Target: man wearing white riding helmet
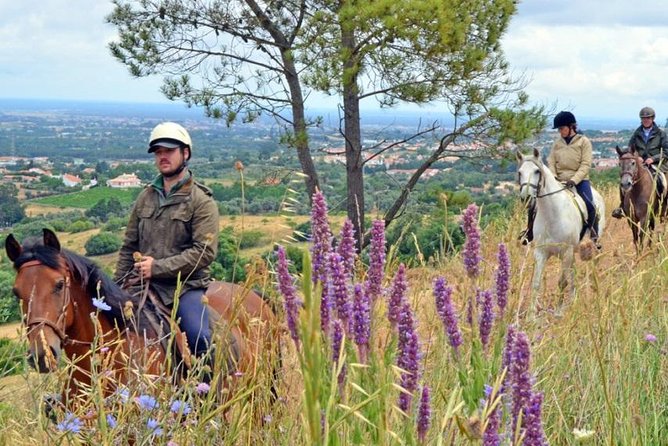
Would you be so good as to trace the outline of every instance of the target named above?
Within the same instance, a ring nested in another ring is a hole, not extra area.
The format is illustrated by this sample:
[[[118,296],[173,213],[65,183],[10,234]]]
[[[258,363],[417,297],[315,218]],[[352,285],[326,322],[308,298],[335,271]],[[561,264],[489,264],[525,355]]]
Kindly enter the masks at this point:
[[[154,128],[149,138],[148,153],[152,153],[159,173],[155,180],[140,193],[131,212],[116,269],[115,280],[121,281],[135,271],[160,298],[163,304],[170,308],[174,303],[178,277],[181,282],[179,304],[176,313],[181,328],[186,334],[190,350],[198,357],[206,353],[211,343],[211,334],[207,307],[202,301],[202,297],[210,281],[209,268],[217,254],[219,222],[218,208],[208,187],[196,181],[188,166],[192,153],[192,143],[189,133],[180,125],[173,122],[163,122]],[[142,258],[134,259],[134,252],[139,252]]]
[[[655,121],[656,114],[653,108],[646,106],[641,109],[639,113],[641,124],[635,131],[628,142],[629,149],[634,146],[637,153],[641,156],[652,173],[656,176],[657,169],[664,173],[668,172],[668,139],[664,130],[658,127]],[[622,203],[611,212],[614,218],[622,218],[624,214],[622,209]],[[657,182],[657,192],[662,196],[665,186],[660,179]],[[623,203],[623,198],[621,188],[620,191],[620,202]]]

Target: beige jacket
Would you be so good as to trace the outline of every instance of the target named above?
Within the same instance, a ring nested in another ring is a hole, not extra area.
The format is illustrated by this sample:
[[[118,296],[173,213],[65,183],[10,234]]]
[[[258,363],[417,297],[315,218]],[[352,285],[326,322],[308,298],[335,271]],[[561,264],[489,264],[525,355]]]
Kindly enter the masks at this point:
[[[554,143],[548,158],[548,166],[555,175],[558,180],[562,182],[572,180],[575,184],[579,184],[583,180],[588,180],[592,162],[592,145],[589,139],[585,136],[580,134],[576,134],[568,145],[562,137],[557,138]]]

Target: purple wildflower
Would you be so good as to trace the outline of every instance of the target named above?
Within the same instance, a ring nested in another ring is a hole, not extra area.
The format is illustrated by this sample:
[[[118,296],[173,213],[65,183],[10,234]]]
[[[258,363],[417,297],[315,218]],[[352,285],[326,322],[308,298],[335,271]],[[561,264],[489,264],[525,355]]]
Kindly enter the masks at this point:
[[[483,446],[499,446],[501,443],[501,439],[499,433],[501,422],[501,412],[498,405],[491,412],[488,417],[486,427],[483,433]]]
[[[645,341],[652,343],[656,342],[657,341],[657,337],[653,334],[649,333],[645,335]]]
[[[108,311],[111,310],[111,306],[104,302],[104,298],[93,298],[92,301],[93,306],[94,306],[100,310],[104,311]]]
[[[319,281],[324,283],[326,275],[328,254],[331,250],[331,232],[328,220],[328,212],[325,197],[321,191],[316,191],[313,196],[312,200],[311,223],[311,229],[312,233],[311,240],[312,244],[311,248],[312,262],[312,279],[313,283]]]
[[[429,386],[423,385],[422,392],[418,411],[417,424],[417,428],[418,438],[421,443],[424,443],[427,431],[429,430],[431,419],[430,396]]]
[[[500,310],[500,314],[504,313],[507,303],[508,294],[510,286],[510,260],[507,248],[502,242],[498,246],[497,258],[498,264],[495,276],[495,287],[497,302],[497,304]]]
[[[287,323],[290,334],[297,348],[300,349],[300,342],[298,326],[299,308],[301,303],[297,297],[293,279],[288,270],[288,262],[284,247],[279,246],[277,254],[278,258],[277,265],[278,283],[279,289],[284,299],[284,305]]]
[[[353,223],[346,217],[340,232],[340,241],[337,247],[337,253],[341,256],[345,274],[350,279],[352,279],[354,270],[356,255]]]
[[[446,285],[446,280],[442,277],[438,277],[434,283],[434,292],[437,312],[443,323],[449,339],[450,343],[457,357],[459,353],[458,348],[463,342],[462,335],[459,329],[458,324],[457,315],[451,299],[452,291],[452,287]]]
[[[494,320],[493,298],[491,291],[486,290],[481,292],[481,304],[482,306],[479,318],[479,328],[482,345],[484,350],[486,350],[489,342],[489,338]]]
[[[134,399],[142,410],[150,410],[157,409],[159,405],[157,401],[153,396],[144,394]]]
[[[333,285],[331,276],[327,276],[322,284],[322,290],[320,308],[321,331],[326,334],[329,334],[330,330],[330,325],[331,313],[334,307],[334,298],[332,294]]]
[[[336,253],[330,253],[328,265],[328,275],[331,279],[331,286],[330,290],[332,298],[332,302],[336,309],[338,318],[341,320],[347,333],[349,332],[350,324],[352,320],[352,304],[350,301],[347,283],[341,256]]]
[[[524,332],[517,332],[515,339],[510,370],[512,386],[512,430],[515,431],[520,413],[528,403],[531,395],[531,377],[529,369],[530,361],[530,349],[528,337]]]
[[[204,382],[201,382],[197,384],[196,388],[196,392],[199,394],[204,394],[208,393],[210,389],[210,385],[209,384]]]
[[[397,363],[398,367],[402,369],[401,378],[401,387],[407,392],[401,392],[399,399],[399,408],[405,412],[409,410],[413,392],[415,392],[419,378],[419,363],[421,356],[419,348],[419,340],[417,334],[413,313],[408,303],[403,301],[398,326],[398,347],[399,353]]]
[[[524,409],[522,423],[525,428],[525,434],[523,442],[523,446],[547,446],[548,444],[546,440],[542,424],[541,415],[542,410],[543,394],[539,392],[532,392],[527,403],[527,405]]]
[[[130,394],[129,390],[125,387],[119,387],[114,393],[118,396],[122,403],[126,403],[128,402],[130,398]]]
[[[382,282],[384,274],[385,261],[386,257],[385,248],[385,225],[383,220],[374,220],[372,224],[371,233],[371,239],[369,253],[369,269],[367,274],[366,291],[372,301],[373,301],[382,294]]]
[[[471,203],[465,210],[463,214],[462,221],[463,230],[466,237],[463,252],[463,256],[465,268],[469,277],[474,278],[478,276],[480,272],[480,264],[481,260],[480,249],[480,234],[477,222],[478,207],[475,203]]]
[[[388,319],[393,327],[395,327],[399,321],[403,304],[405,300],[405,295],[407,288],[407,282],[405,268],[403,263],[399,265],[399,267],[392,283],[388,305]]]
[[[170,406],[170,411],[173,413],[181,414],[185,415],[189,414],[192,410],[192,409],[188,403],[180,400],[173,400]]]
[[[81,419],[77,417],[71,412],[67,412],[64,419],[56,426],[57,430],[64,433],[80,433],[83,423]]]
[[[332,344],[332,350],[333,360],[334,364],[338,366],[342,351],[343,345],[344,331],[341,320],[336,319],[333,323]],[[346,374],[346,366],[347,365],[343,364],[340,372],[337,378],[339,386],[343,384]]]
[[[371,310],[369,297],[364,291],[362,285],[356,284],[354,288],[353,319],[353,328],[354,340],[358,348],[360,360],[363,364],[367,362],[367,356],[369,348],[370,330],[370,316]]]

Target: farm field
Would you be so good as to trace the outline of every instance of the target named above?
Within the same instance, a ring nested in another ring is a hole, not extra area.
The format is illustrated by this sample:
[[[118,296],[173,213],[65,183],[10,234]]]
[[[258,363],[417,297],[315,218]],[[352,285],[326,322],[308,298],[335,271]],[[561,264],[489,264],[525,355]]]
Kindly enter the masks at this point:
[[[406,272],[408,287],[405,298],[414,313],[421,354],[420,365],[421,382],[431,389],[431,422],[423,440],[416,433],[419,394],[408,412],[401,412],[396,405],[400,394],[393,382],[401,372],[394,367],[398,339],[387,321],[387,299],[374,302],[369,366],[363,366],[350,339],[343,354],[348,368],[344,383],[337,391],[336,375],[332,375],[331,347],[326,338],[320,346],[324,356],[322,369],[315,370],[303,362],[310,338],[304,335],[299,351],[287,333],[282,337],[283,364],[279,372],[278,401],[252,410],[251,405],[238,403],[225,415],[225,425],[201,421],[217,415],[208,407],[177,430],[169,417],[161,418],[164,435],[150,439],[143,444],[259,444],[315,444],[309,397],[313,395],[322,402],[323,414],[316,417],[318,427],[325,420],[320,444],[482,444],[480,430],[487,420],[483,407],[470,406],[467,394],[472,384],[457,375],[465,369],[470,377],[482,376],[484,383],[497,388],[503,343],[509,324],[526,334],[531,348],[530,369],[534,388],[542,394],[542,424],[548,444],[561,445],[587,444],[652,445],[668,444],[668,373],[668,251],[665,244],[666,226],[659,225],[654,245],[637,257],[626,221],[611,219],[601,239],[602,251],[590,262],[576,261],[576,295],[571,299],[557,291],[558,263],[554,258],[548,264],[542,297],[537,315],[527,314],[533,263],[532,248],[522,246],[515,240],[525,221],[519,208],[511,221],[494,223],[482,232],[480,274],[476,279],[468,278],[460,256],[411,267]],[[5,427],[0,435],[0,444],[86,444],[88,438],[110,438],[93,429],[87,435],[65,435],[43,419],[38,409],[40,394],[29,389],[53,390],[53,378],[32,374],[0,379],[0,421]],[[466,302],[477,290],[493,288],[499,242],[507,245],[511,266],[510,287],[506,311],[493,325],[488,350],[476,364],[461,361],[473,358],[475,331],[465,321]],[[465,342],[458,356],[454,356],[434,303],[433,280],[442,275],[452,287],[452,300],[460,315],[460,322]],[[291,232],[276,218],[248,216],[222,219],[221,226],[234,225],[237,231],[266,231],[265,243],[278,242]],[[385,286],[390,287],[399,266],[389,250]],[[67,248],[80,251],[86,233],[72,237],[63,235]],[[607,209],[615,207],[616,190],[605,191]],[[10,403],[14,394],[24,395],[30,403],[16,407]],[[264,278],[266,292],[274,296],[273,276]],[[0,335],[16,336],[17,327],[0,327]]]

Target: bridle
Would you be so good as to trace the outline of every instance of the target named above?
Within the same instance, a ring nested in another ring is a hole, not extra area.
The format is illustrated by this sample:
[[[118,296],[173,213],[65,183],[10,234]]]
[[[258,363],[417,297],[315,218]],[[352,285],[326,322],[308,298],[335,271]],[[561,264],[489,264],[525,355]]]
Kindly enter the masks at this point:
[[[70,283],[70,276],[69,271],[65,276],[63,292],[64,294],[64,301],[57,318],[55,322],[43,317],[32,317],[32,302],[29,302],[25,325],[27,329],[28,334],[41,326],[47,326],[52,329],[59,339],[62,345],[73,344],[81,344],[90,345],[91,342],[75,340],[69,337],[66,333],[65,320],[67,309],[71,302]],[[19,271],[26,268],[43,265],[42,261],[36,260],[31,260],[26,262],[19,267]]]
[[[628,152],[623,154],[620,158],[620,180],[626,176],[631,176],[631,186],[634,186],[640,179],[640,171],[638,165],[638,157],[632,155],[626,156],[630,154]],[[636,168],[634,173],[628,170],[622,170],[621,167],[622,161],[626,160],[632,161],[635,160],[636,162]]]
[[[565,186],[560,189],[550,192],[542,194],[540,192],[543,188],[545,183],[543,175],[543,167],[531,159],[524,159],[520,164],[520,166],[526,162],[530,162],[535,165],[538,169],[538,176],[539,178],[537,184],[530,183],[529,181],[523,183],[519,182],[520,190],[525,186],[536,190],[535,198],[541,198],[556,194],[565,190],[568,188]],[[519,167],[518,169],[518,175],[519,173]]]

